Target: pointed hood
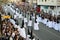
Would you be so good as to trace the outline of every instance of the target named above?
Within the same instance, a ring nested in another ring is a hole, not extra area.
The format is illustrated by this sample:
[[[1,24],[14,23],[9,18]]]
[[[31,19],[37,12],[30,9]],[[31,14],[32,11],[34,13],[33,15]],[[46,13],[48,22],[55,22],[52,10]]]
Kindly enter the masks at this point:
[[[22,20],[22,24],[21,28],[25,27],[24,26],[24,20]]]
[[[30,16],[30,20],[32,20],[31,15]]]
[[[9,17],[10,16],[10,12],[8,12]]]
[[[36,14],[35,16],[35,23],[37,23],[36,18],[37,20]]]

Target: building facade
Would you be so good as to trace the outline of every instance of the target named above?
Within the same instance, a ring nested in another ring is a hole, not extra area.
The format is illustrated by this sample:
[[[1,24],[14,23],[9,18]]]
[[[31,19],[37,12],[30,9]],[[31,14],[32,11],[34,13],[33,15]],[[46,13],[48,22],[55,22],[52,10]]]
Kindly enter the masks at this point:
[[[43,10],[45,11],[43,12],[50,13],[54,16],[55,15],[60,15],[60,6],[59,8],[60,4],[60,0],[37,0],[37,5],[40,5],[40,9]]]

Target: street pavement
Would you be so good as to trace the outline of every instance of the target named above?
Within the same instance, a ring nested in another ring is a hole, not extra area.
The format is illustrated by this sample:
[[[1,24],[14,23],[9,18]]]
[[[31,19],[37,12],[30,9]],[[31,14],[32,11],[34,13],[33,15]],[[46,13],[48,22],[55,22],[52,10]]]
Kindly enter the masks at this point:
[[[60,32],[56,31],[53,29],[48,28],[47,26],[41,23],[39,23],[39,30],[33,30],[33,33],[36,39],[36,40],[40,39],[38,40],[60,40]],[[18,19],[18,21],[21,27],[22,20],[20,19]],[[29,20],[29,16],[27,15],[28,20]],[[32,19],[33,21],[34,24],[34,19]],[[27,34],[27,29],[26,32]],[[32,27],[33,27],[33,26],[32,25]]]

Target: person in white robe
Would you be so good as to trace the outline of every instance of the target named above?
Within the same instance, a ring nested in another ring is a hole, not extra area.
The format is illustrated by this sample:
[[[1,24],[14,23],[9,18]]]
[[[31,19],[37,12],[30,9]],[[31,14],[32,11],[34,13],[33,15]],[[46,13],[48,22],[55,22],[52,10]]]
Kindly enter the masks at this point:
[[[39,16],[36,20],[39,25]]]
[[[26,28],[27,27],[27,23],[28,21],[26,17],[26,16],[25,14],[24,23],[24,27]]]
[[[32,20],[30,15],[30,21],[29,19],[28,26],[31,27],[32,25]]]
[[[54,21],[52,21],[52,28],[54,29],[56,22]]]
[[[51,28],[52,28],[53,24],[52,26],[52,21],[49,21],[48,23],[48,27]]]
[[[39,30],[38,23],[34,23],[34,30]]]
[[[44,17],[42,15],[41,19],[42,17],[41,21],[42,19],[41,23],[44,23]]]
[[[40,15],[38,19],[40,23],[42,21],[42,19]]]
[[[36,17],[35,19],[34,28],[34,30],[39,30],[39,28],[38,24],[40,24],[36,21]]]
[[[49,23],[49,19],[46,24],[47,28],[49,25],[48,26]]]
[[[58,30],[57,24],[58,25],[56,22],[54,29],[57,30]]]
[[[15,15],[14,13],[14,19],[18,18],[17,17],[16,13]]]
[[[21,28],[20,31],[20,35],[24,38],[26,38],[26,33],[25,28]]]
[[[27,23],[27,19],[25,14],[24,23]]]
[[[15,25],[15,21],[13,19],[9,19],[12,24]]]
[[[19,18],[22,18],[23,17],[21,12],[20,11]]]
[[[16,10],[19,10],[17,7]]]
[[[35,14],[34,12],[32,18],[35,19]]]
[[[42,21],[40,15],[38,15],[36,20],[38,23],[38,25],[40,21],[41,22]]]
[[[18,18],[19,14],[16,10],[16,14]]]
[[[46,17],[44,20],[44,24],[47,24],[48,19]]]
[[[13,8],[14,8],[13,4],[12,7]]]
[[[23,21],[25,20],[22,20],[22,27],[20,29],[20,35],[24,38],[26,39],[26,32],[24,26],[24,22]]]
[[[57,32],[58,30],[59,24],[58,20],[55,24],[54,30],[55,29]]]

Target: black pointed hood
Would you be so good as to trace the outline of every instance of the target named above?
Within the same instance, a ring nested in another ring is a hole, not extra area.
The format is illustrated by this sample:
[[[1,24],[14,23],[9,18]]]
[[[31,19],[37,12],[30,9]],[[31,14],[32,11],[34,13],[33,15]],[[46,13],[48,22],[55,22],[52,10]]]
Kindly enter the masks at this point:
[[[9,17],[10,16],[10,12],[8,12]]]
[[[30,16],[30,20],[32,20],[31,15]]]
[[[37,23],[36,19],[38,18],[35,16],[35,23]]]
[[[24,19],[22,20],[22,24],[21,28],[25,27],[24,26]]]

